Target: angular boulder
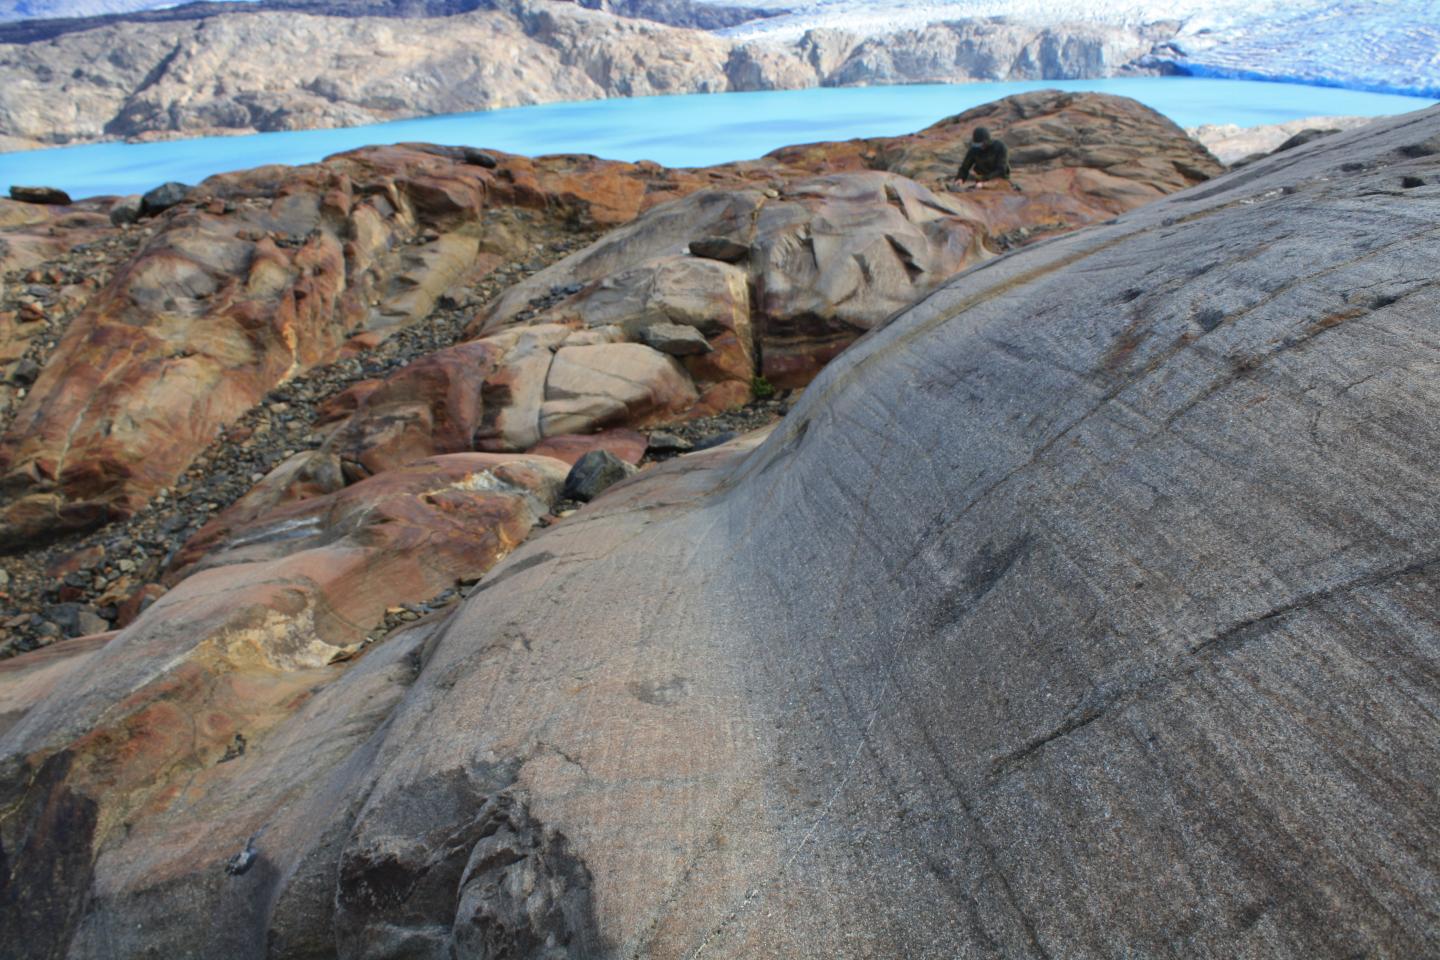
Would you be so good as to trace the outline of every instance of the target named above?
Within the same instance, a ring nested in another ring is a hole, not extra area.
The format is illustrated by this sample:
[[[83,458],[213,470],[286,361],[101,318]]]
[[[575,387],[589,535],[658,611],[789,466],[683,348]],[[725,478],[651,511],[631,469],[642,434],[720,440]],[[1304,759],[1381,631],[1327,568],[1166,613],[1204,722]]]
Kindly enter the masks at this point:
[[[671,357],[641,344],[618,343],[560,347],[556,352],[545,382],[545,400],[540,409],[541,432],[546,435],[584,432],[621,423],[640,426],[674,417],[691,407],[699,397],[683,368]]]
[[[183,183],[172,181],[160,185],[141,195],[140,212],[142,216],[154,216],[184,201],[190,192],[191,187]]]
[[[474,435],[482,420],[484,381],[495,371],[506,352],[496,341],[481,340],[438,351],[410,364],[363,395],[355,411],[327,443],[325,448],[375,474],[427,456],[473,450]]]
[[[137,195],[132,195],[117,200],[108,213],[112,225],[121,226],[137,222],[141,217],[143,210],[143,198]]]
[[[587,502],[593,500],[610,487],[634,474],[635,468],[606,449],[596,449],[586,453],[576,461],[567,477],[562,493],[565,498]]]

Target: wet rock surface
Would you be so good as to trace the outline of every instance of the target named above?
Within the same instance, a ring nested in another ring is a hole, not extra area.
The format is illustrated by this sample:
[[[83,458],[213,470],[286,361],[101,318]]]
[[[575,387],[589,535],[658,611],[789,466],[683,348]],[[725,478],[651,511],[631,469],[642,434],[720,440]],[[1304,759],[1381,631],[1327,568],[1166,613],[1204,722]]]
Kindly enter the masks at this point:
[[[634,173],[689,197],[651,206],[593,167],[586,231],[610,233],[548,267],[531,243],[564,235],[505,224],[527,247],[427,299],[426,312],[271,386],[168,487],[123,523],[0,563],[12,592],[44,575],[79,592],[35,605],[76,630],[112,568],[148,606],[118,633],[67,640],[0,662],[0,940],[70,957],[451,955],[712,956],[1425,956],[1436,938],[1436,699],[1432,327],[1440,295],[1414,253],[1435,238],[1440,110],[1314,141],[1141,207],[1112,164],[1083,204],[1128,203],[1086,229],[1029,243],[1008,220],[971,218],[982,245],[1010,233],[1017,249],[969,262],[869,330],[799,391],[764,379],[763,297],[750,290],[756,241],[743,265],[683,253],[758,208],[811,225],[816,189],[876,198],[875,220],[939,194],[892,171],[845,170],[862,153],[838,146],[822,170],[772,160],[703,174]],[[583,507],[562,498],[565,479],[589,446],[628,461],[644,443],[641,473]],[[663,370],[694,390],[684,410],[656,414],[654,380],[595,388],[607,370]],[[622,406],[600,433],[544,433],[545,420],[609,398]],[[713,350],[675,358],[638,340],[656,322],[697,329]],[[466,207],[444,178],[415,193],[434,212]],[[1084,180],[1063,149],[1034,174]],[[1175,166],[1130,182],[1163,195]],[[156,543],[125,524],[177,524]],[[1014,210],[999,192],[969,210]],[[419,247],[456,230],[418,227]]]

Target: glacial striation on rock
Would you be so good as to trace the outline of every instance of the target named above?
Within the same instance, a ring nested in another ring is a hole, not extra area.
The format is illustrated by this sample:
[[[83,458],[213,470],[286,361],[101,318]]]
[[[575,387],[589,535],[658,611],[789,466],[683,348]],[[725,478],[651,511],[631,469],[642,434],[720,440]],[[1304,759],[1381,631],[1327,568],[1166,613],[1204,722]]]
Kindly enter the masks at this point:
[[[1440,109],[1313,142],[1079,231],[974,264],[827,365],[775,430],[654,467],[516,549],[448,617],[417,620],[350,661],[268,640],[296,623],[272,605],[262,624],[206,635],[201,577],[270,584],[259,568],[296,561],[281,538],[251,547],[243,524],[212,540],[213,566],[184,580],[109,644],[14,660],[0,675],[20,714],[1,737],[4,943],[22,934],[40,956],[631,956],[1276,956],[1428,955],[1440,937],[1437,682],[1433,344],[1440,285],[1416,264],[1440,223],[1440,189],[1400,184],[1440,177]],[[338,518],[331,501],[404,476],[406,467],[284,509]],[[350,550],[381,525],[352,531],[323,550]]]
[[[427,213],[396,235],[426,250],[490,210],[511,242],[552,239],[541,212],[565,221],[606,210],[608,233],[477,316],[469,337],[334,396],[316,437],[209,522],[168,564],[167,590],[118,634],[66,641],[0,663],[0,943],[24,942],[36,957],[1426,956],[1440,939],[1433,322],[1440,288],[1421,254],[1440,224],[1440,108],[1307,143],[1211,181],[1171,192],[1200,176],[1077,136],[1090,120],[1026,142],[1042,201],[1009,192],[937,192],[911,177],[942,168],[974,118],[940,126],[915,140],[803,149],[719,171],[667,172],[498,155],[476,204],[461,151],[410,147],[361,152],[297,173],[270,169],[203,188],[147,227],[144,250],[173,248],[202,209],[275,217],[309,179],[349,169],[352,194]],[[916,290],[909,306],[867,320],[867,332],[814,377],[773,430],[645,468],[575,514],[547,517],[583,454],[576,435],[544,427],[596,413],[590,443],[624,460],[662,397],[702,407],[710,386],[729,381],[695,368],[769,322],[751,290],[768,237],[837,217],[849,241],[915,229],[940,251],[963,226],[985,253]],[[997,232],[1020,202],[1090,212],[1039,243]],[[710,351],[665,354],[639,338],[655,324],[689,326]],[[1037,100],[992,107],[987,119],[1044,129]],[[558,186],[584,174],[608,185],[609,206]],[[358,171],[410,169],[368,195]]]

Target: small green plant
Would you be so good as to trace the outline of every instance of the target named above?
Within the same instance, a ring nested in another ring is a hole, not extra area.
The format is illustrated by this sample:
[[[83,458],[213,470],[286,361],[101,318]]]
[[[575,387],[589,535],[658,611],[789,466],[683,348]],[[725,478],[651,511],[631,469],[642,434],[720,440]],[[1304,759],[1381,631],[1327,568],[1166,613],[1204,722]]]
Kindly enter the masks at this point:
[[[776,392],[775,388],[765,377],[756,375],[752,381],[752,390],[753,394],[756,399],[767,399],[773,397]]]

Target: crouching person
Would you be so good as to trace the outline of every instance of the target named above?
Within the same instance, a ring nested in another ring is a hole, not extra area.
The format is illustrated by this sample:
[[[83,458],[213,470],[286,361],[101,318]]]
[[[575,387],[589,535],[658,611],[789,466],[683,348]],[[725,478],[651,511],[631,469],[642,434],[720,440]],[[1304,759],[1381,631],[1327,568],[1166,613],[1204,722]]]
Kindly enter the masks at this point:
[[[1007,146],[1001,140],[992,138],[988,129],[984,127],[977,127],[973,132],[971,144],[958,171],[956,180],[962,184],[968,181],[973,173],[976,182],[970,189],[975,189],[988,182],[1004,182],[1017,191],[1022,189],[1011,180],[1011,170]]]

